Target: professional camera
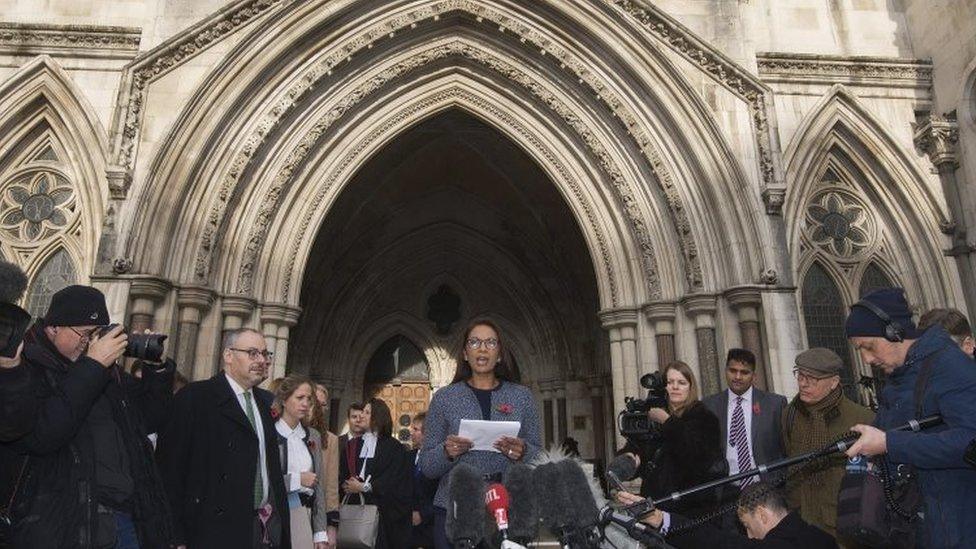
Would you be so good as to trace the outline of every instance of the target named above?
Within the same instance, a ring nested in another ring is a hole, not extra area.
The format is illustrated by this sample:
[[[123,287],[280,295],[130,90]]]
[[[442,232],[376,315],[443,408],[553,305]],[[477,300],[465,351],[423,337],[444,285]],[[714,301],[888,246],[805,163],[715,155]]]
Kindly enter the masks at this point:
[[[625,402],[626,410],[620,412],[618,416],[618,428],[621,435],[629,439],[640,440],[651,440],[657,437],[658,426],[648,418],[647,413],[651,408],[666,408],[667,402],[666,382],[661,373],[655,372],[643,375],[640,380],[641,386],[648,390],[647,396],[643,399],[632,397],[626,397]]]
[[[168,335],[158,334],[129,333],[126,347],[123,356],[150,362],[161,362],[163,357],[164,349],[163,342],[167,339]],[[113,330],[119,324],[111,324],[101,328],[98,332],[99,336],[103,336]]]

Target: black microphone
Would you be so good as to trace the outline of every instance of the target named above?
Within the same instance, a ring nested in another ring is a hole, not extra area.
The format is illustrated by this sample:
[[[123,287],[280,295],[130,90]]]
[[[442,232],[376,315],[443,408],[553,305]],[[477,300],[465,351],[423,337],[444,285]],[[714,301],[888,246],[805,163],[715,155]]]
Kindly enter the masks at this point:
[[[596,526],[599,519],[596,503],[585,474],[576,462],[572,460],[547,463],[537,466],[535,480],[537,504],[542,522],[559,540],[563,547],[569,549],[595,549],[599,547],[599,534]]]
[[[485,531],[486,514],[484,500],[486,486],[481,474],[471,466],[463,463],[454,466],[449,478],[449,496],[446,520],[446,535],[456,549],[473,549],[484,539]]]
[[[526,545],[537,538],[540,518],[536,503],[536,491],[533,479],[534,473],[532,466],[521,463],[516,463],[511,465],[505,473],[503,483],[509,494],[509,526],[508,533],[511,540],[522,545]]]
[[[637,473],[637,463],[631,455],[621,454],[611,461],[605,474],[606,478],[613,488],[619,491],[626,491],[621,482],[634,478]]]
[[[5,261],[0,261],[0,356],[13,358],[31,321],[31,315],[15,303],[21,299],[26,289],[27,281],[25,273],[15,264]]]

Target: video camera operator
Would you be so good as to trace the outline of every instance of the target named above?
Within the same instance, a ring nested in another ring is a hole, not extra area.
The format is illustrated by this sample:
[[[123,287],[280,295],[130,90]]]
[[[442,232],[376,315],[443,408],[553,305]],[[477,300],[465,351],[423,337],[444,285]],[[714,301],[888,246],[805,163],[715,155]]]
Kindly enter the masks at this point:
[[[24,333],[30,321],[30,314],[15,304],[23,295],[27,282],[26,277],[22,270],[14,264],[0,260],[0,442],[9,442],[21,437],[29,431],[33,425],[36,414],[36,401],[30,394],[31,377],[29,369],[22,364],[21,357]]]
[[[620,453],[629,455],[635,460],[642,483],[640,492],[642,496],[658,498],[686,488],[725,476],[727,469],[718,418],[699,401],[697,381],[690,367],[686,363],[675,361],[664,369],[667,395],[666,407],[653,407],[645,413],[656,426],[656,439],[650,442],[630,440]],[[667,509],[696,516],[706,513],[719,505],[721,495],[716,492],[701,494],[670,504]]]
[[[31,389],[38,406],[37,420],[30,432],[4,449],[25,456],[11,508],[12,547],[76,547],[157,548],[170,547],[172,520],[146,432],[156,431],[166,421],[172,401],[173,361],[145,370],[141,381],[125,373],[116,363],[125,354],[137,352],[127,347],[130,338],[121,326],[110,326],[104,295],[96,288],[74,285],[55,292],[45,318],[37,320],[26,334],[23,358],[31,376]],[[143,340],[160,342],[164,336],[141,336]]]

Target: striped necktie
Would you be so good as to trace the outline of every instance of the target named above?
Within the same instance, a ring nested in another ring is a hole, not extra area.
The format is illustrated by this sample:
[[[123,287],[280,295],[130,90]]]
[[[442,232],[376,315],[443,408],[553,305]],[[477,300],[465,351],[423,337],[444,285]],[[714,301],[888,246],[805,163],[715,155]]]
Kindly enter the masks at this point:
[[[729,436],[729,442],[736,450],[739,473],[752,469],[753,467],[750,448],[745,425],[744,414],[742,407],[743,397],[737,395],[736,404],[733,413]],[[759,479],[754,476],[742,480],[741,487],[744,487]]]
[[[254,509],[259,508],[263,502],[264,497],[262,473],[260,459],[260,452],[259,450],[254,485]],[[257,436],[257,425],[252,404],[252,396],[250,390],[243,393],[245,404],[247,417]],[[258,437],[259,442],[260,444],[260,437]]]

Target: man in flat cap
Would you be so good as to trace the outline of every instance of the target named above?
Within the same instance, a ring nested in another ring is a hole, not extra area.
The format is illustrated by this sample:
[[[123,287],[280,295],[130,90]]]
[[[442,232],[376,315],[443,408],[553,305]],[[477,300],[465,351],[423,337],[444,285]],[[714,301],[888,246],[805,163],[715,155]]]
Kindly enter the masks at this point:
[[[74,285],[55,292],[45,317],[36,321],[25,336],[24,361],[32,371],[32,391],[38,400],[38,416],[31,432],[3,449],[25,457],[11,508],[13,522],[12,547],[102,548],[169,548],[171,540],[171,516],[146,433],[154,431],[167,420],[172,399],[171,387],[175,365],[170,362],[163,368],[147,368],[141,381],[131,377],[115,365],[127,347],[127,336],[120,325],[103,334],[101,329],[110,323],[104,295],[96,288]]]
[[[783,412],[783,445],[788,458],[823,448],[847,433],[854,424],[870,423],[875,417],[869,409],[850,400],[843,393],[840,376],[843,365],[842,359],[832,350],[825,348],[813,348],[796,356],[794,372],[800,390]],[[842,478],[845,472],[846,459],[841,454],[798,466],[787,480],[787,495],[790,508],[798,511],[802,519],[836,537],[837,502]],[[841,546],[852,546],[848,540],[839,539]]]
[[[874,426],[863,424],[853,428],[862,434],[847,454],[871,456],[885,454],[889,464],[907,464],[915,469],[924,504],[921,547],[976,547],[976,471],[968,466],[963,458],[966,447],[976,436],[976,371],[971,360],[941,326],[936,324],[921,333],[916,327],[902,288],[879,290],[868,294],[852,307],[845,326],[845,333],[865,364],[882,369],[886,375],[886,384],[879,398],[880,408]],[[921,432],[890,431],[893,427],[934,414],[942,416],[943,425]]]

